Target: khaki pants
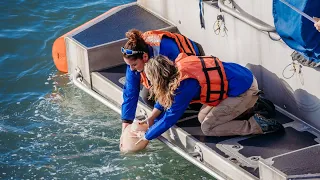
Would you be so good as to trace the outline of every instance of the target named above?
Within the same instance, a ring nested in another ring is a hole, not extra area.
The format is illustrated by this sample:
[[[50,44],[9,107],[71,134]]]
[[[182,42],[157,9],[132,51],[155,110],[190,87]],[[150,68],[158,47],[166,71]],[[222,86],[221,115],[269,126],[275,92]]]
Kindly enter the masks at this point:
[[[259,91],[257,82],[255,78],[250,88],[244,93],[237,97],[228,97],[215,107],[203,105],[198,115],[198,118],[201,124],[201,128],[204,134],[208,136],[224,136],[241,135],[258,134],[262,134],[262,130],[255,120],[254,121],[253,116],[247,120],[239,119],[234,119],[250,108],[254,106],[258,98],[257,94]]]

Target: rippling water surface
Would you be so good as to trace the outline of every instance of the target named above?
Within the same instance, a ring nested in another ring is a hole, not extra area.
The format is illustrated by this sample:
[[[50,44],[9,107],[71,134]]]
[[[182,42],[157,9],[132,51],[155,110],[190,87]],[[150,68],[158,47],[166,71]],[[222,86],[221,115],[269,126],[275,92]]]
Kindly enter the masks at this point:
[[[51,47],[56,38],[115,6],[131,2],[131,0],[71,0],[67,1],[53,0],[47,1],[25,0],[9,0],[0,2],[1,9],[0,14],[1,23],[0,38],[1,43],[0,54],[0,179],[211,179],[208,175],[198,168],[185,160],[158,141],[154,140],[146,151],[132,155],[123,155],[119,153],[118,144],[121,129],[120,116],[74,86],[70,81],[68,75],[57,72],[51,57]]]

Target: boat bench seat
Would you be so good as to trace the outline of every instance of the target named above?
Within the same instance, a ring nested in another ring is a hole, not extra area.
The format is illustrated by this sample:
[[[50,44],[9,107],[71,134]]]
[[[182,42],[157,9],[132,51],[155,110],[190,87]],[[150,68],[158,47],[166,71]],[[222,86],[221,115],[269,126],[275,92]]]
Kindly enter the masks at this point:
[[[143,32],[145,31],[159,29],[173,32],[177,32],[177,28],[173,25],[154,15],[144,9],[135,3],[130,5],[117,7],[117,9],[113,9],[104,14],[94,22],[88,26],[83,28],[76,33],[73,34],[70,38],[75,42],[82,47],[82,54],[85,54],[86,59],[80,59],[83,63],[83,67],[79,67],[81,70],[85,80],[89,84],[91,84],[90,73],[95,72],[124,63],[120,49],[124,45],[127,40],[125,33],[131,29],[137,29]],[[80,51],[79,48],[73,48],[77,51]],[[72,48],[72,45],[68,46]],[[69,61],[68,63],[73,63]]]

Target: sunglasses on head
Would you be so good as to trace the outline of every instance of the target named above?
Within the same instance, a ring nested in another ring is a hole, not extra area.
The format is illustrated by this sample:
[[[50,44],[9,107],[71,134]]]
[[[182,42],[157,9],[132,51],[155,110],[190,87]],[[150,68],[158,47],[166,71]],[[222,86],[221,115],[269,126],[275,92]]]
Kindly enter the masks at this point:
[[[132,55],[140,53],[144,53],[144,51],[136,51],[128,49],[126,49],[123,47],[121,47],[121,50],[122,54],[131,55]]]

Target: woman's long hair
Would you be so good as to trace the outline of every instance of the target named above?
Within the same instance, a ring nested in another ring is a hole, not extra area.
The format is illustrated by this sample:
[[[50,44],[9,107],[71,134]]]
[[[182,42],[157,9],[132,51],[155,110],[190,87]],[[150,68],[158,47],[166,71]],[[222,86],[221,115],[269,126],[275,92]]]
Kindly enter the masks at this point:
[[[144,34],[140,31],[135,29],[132,29],[127,32],[126,33],[126,38],[128,38],[128,40],[124,47],[125,49],[129,49],[135,51],[142,51],[146,53],[148,53],[148,47],[142,36]],[[123,53],[123,57],[134,60],[140,58],[138,59],[142,59],[143,55],[143,53],[139,53],[137,54],[130,55],[124,54]]]
[[[170,108],[173,102],[173,98],[175,90],[177,89],[180,84],[179,80],[180,74],[180,73],[172,61],[171,61],[166,57],[162,55],[160,55],[151,59],[146,63],[145,68],[144,70],[147,76],[151,83],[150,95],[149,98],[153,97],[156,101],[157,101],[166,109]]]

